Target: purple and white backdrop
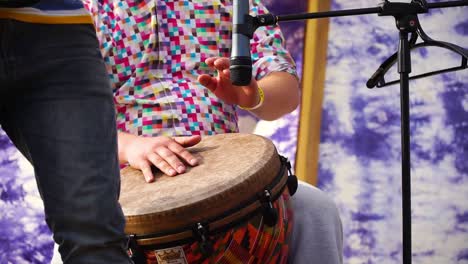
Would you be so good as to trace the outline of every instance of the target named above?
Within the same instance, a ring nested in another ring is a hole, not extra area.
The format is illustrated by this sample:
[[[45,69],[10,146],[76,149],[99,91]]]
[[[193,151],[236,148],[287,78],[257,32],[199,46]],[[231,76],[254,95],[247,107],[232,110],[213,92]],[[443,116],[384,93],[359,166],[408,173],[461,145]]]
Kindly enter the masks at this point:
[[[322,117],[319,169],[319,186],[331,195],[338,204],[344,225],[345,247],[344,252],[346,263],[401,263],[401,187],[400,106],[398,85],[370,90],[365,87],[365,82],[385,59],[396,51],[398,43],[398,33],[393,18],[367,15],[363,16],[336,18],[331,20],[326,83]],[[458,263],[468,263],[468,70],[410,81],[411,143],[413,242],[413,263],[441,264]],[[430,37],[468,48],[468,7],[444,9],[431,9],[430,14],[419,16],[422,27]],[[413,73],[421,73],[461,65],[460,56],[440,48],[427,48],[412,52]],[[376,1],[362,0],[348,1],[334,0],[332,9],[346,9],[376,6]],[[386,79],[398,78],[395,66]]]
[[[399,110],[399,86],[370,90],[365,87],[365,82],[382,61],[396,50],[399,37],[392,18],[384,18],[374,15],[331,19],[326,82],[323,110],[320,151],[319,186],[333,198],[339,207],[344,227],[345,263],[401,263],[401,188]],[[410,82],[411,112],[413,207],[413,263],[438,264],[468,264],[468,70]],[[5,134],[0,132],[0,263],[48,263],[52,254],[52,239],[43,218],[42,206],[31,167],[12,145]],[[424,30],[433,38],[468,47],[468,8],[436,9],[420,17]],[[275,122],[263,122],[242,113],[242,121],[245,128],[271,138],[281,153],[294,160],[297,140],[298,110]],[[429,48],[412,53],[414,73],[457,65],[461,62],[452,54],[437,48]],[[297,62],[300,71],[305,59],[302,55],[304,30],[304,22],[289,22],[281,24],[287,44]],[[265,0],[273,14],[306,12],[307,1],[301,0],[287,1]],[[332,9],[375,7],[380,2],[367,0],[333,0]],[[396,77],[396,69],[392,69],[390,76]]]
[[[397,50],[398,34],[393,18],[374,15],[330,18],[330,25],[325,92],[323,106],[319,166],[319,187],[328,193],[338,205],[344,226],[344,263],[354,264],[401,263],[401,177],[399,85],[370,90],[364,84],[383,61]],[[468,264],[468,70],[464,70],[410,82],[413,222],[413,263],[438,264]],[[431,38],[450,42],[468,49],[468,6],[463,8],[433,9],[427,14],[420,16],[422,27]],[[254,132],[271,137],[281,152],[290,158],[295,156],[298,116],[296,112],[276,122],[259,122]],[[461,57],[439,48],[418,49],[412,53],[413,74],[460,65]],[[331,5],[334,10],[374,7],[380,2],[367,0],[334,0]],[[303,36],[303,30],[296,26],[289,28],[285,22],[283,28],[290,48],[301,66],[303,56],[298,54],[297,40],[293,36]],[[275,1],[272,9],[277,15],[295,5],[285,1]],[[395,66],[386,77],[387,80],[398,78]]]

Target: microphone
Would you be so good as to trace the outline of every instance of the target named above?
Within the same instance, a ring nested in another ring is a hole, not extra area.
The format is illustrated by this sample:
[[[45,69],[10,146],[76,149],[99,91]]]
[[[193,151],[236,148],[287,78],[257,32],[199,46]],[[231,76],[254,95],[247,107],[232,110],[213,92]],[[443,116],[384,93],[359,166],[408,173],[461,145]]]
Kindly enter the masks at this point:
[[[233,21],[232,44],[230,63],[230,68],[231,80],[234,85],[241,86],[247,85],[251,82],[252,74],[252,62],[250,52],[250,46],[249,29],[253,27],[247,23],[252,22],[249,18],[249,0],[233,0]]]

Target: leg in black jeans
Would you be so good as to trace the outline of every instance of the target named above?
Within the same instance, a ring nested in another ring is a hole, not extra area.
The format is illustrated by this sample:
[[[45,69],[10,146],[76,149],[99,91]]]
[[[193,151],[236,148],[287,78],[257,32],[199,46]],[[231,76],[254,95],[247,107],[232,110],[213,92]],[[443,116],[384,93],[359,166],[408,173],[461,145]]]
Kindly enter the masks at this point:
[[[60,246],[59,250],[65,263],[103,264],[108,263],[131,263],[125,251],[124,219],[118,200],[120,184],[117,154],[116,131],[114,115],[113,96],[92,25],[45,25],[24,23],[10,20],[0,20],[0,115],[1,125],[21,152],[32,162],[39,190],[44,201],[46,221],[54,234],[54,239]]]

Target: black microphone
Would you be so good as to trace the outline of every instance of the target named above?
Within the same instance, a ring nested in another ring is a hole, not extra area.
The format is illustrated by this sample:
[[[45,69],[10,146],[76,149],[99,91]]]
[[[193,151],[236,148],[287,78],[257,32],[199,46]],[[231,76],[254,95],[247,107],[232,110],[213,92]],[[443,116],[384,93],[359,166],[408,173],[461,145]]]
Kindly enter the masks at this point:
[[[233,22],[232,43],[232,47],[230,61],[230,68],[231,80],[234,85],[241,86],[247,85],[251,82],[252,74],[252,62],[250,52],[250,39],[248,35],[249,29],[253,26],[248,24],[251,22],[249,14],[249,0],[233,0]]]

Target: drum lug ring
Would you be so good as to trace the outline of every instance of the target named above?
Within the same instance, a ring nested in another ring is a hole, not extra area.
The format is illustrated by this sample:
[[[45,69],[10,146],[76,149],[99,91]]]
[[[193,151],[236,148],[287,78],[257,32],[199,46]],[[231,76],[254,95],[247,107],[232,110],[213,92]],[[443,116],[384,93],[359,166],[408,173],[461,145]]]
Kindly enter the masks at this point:
[[[289,176],[288,177],[287,181],[287,185],[290,196],[293,196],[296,192],[298,188],[298,181],[297,176],[292,173],[292,167],[290,162],[288,158],[281,156],[280,157],[282,162],[283,162],[286,164]]]
[[[127,247],[127,253],[132,261],[136,264],[145,264],[146,262],[146,258],[142,249],[138,244],[137,242],[136,235],[130,235],[128,236]]]
[[[273,208],[272,198],[270,190],[266,189],[265,189],[260,199],[260,201],[262,204],[262,210],[264,222],[267,226],[271,227],[277,224],[278,220],[278,214],[274,207]]]
[[[193,233],[197,240],[199,241],[200,245],[200,250],[202,254],[202,255],[206,257],[211,255],[214,251],[214,245],[211,239],[210,240],[209,230],[209,226],[205,224],[199,223],[197,223],[197,226],[193,229]]]

